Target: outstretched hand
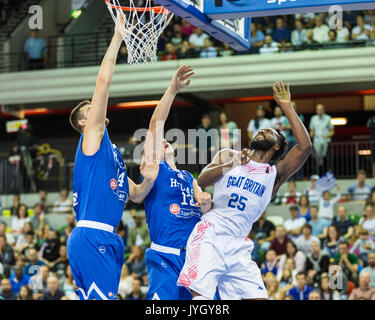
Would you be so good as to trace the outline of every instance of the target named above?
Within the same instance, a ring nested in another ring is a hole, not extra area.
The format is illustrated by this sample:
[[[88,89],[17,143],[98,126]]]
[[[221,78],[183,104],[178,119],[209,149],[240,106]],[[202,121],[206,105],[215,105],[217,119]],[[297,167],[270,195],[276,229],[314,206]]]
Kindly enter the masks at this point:
[[[117,15],[116,19],[117,21],[115,26],[114,35],[117,37],[122,39],[123,36],[121,35],[125,34],[129,36],[131,34],[131,30],[126,29],[126,17],[125,15],[120,13],[120,14]]]
[[[176,72],[174,75],[173,80],[172,78],[171,88],[174,93],[176,93],[180,90],[184,89],[190,85],[191,79],[190,79],[194,74],[193,69],[189,66],[181,66]]]
[[[155,181],[158,175],[159,171],[159,164],[155,162],[149,162],[143,161],[140,167],[140,171],[142,176],[145,180],[154,181]]]
[[[274,83],[273,88],[274,98],[277,103],[281,106],[289,105],[291,100],[291,97],[289,83],[286,84],[286,88],[284,85],[282,81],[277,81],[279,82]]]

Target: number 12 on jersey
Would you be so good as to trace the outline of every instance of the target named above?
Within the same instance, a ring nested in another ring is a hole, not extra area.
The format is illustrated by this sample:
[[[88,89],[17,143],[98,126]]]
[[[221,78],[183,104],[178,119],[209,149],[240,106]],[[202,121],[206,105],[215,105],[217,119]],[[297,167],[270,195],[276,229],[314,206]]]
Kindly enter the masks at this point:
[[[231,197],[228,203],[228,207],[232,208],[237,209],[240,211],[244,211],[246,207],[246,203],[248,199],[245,197],[237,195],[239,194],[233,193],[232,192]]]

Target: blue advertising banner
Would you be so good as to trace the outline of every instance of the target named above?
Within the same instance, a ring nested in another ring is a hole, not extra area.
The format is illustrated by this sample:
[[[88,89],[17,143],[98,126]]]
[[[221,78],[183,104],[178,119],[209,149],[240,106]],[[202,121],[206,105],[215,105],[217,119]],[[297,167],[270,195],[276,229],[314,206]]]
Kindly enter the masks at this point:
[[[329,12],[330,8],[335,11],[342,10],[342,11],[375,9],[375,1],[365,0],[207,0],[203,1],[203,13],[212,19],[231,19],[245,17],[249,17],[266,16],[288,14],[315,12]],[[340,6],[340,8],[335,8],[332,6]]]

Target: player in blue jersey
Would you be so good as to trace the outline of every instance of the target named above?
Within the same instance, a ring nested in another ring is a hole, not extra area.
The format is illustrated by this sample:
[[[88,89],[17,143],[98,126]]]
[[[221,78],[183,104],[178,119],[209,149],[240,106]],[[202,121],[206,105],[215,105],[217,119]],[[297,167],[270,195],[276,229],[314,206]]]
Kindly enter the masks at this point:
[[[124,245],[122,240],[114,231],[121,219],[124,207],[128,199],[139,203],[143,201],[157,176],[158,166],[151,164],[142,164],[141,172],[144,179],[142,185],[136,185],[127,175],[125,164],[117,147],[111,142],[106,127],[109,122],[106,116],[110,85],[118,52],[123,39],[116,28],[114,35],[101,65],[92,101],[83,101],[71,111],[70,120],[71,124],[81,135],[76,154],[73,178],[73,204],[76,215],[77,225],[69,237],[67,247],[71,270],[77,287],[76,291],[80,298],[85,300],[90,299],[102,300],[117,299],[117,293],[124,257]]]
[[[148,134],[145,142],[142,163],[150,166],[156,158],[156,163],[160,163],[158,175],[151,190],[145,200],[146,219],[149,227],[150,236],[152,243],[150,248],[146,250],[145,258],[149,282],[149,287],[147,299],[164,300],[188,300],[192,298],[190,292],[185,288],[176,286],[178,277],[185,260],[185,249],[188,238],[196,223],[200,221],[200,216],[212,207],[211,195],[201,190],[193,176],[189,172],[177,169],[175,162],[174,151],[171,145],[163,139],[164,124],[168,116],[171,105],[178,91],[190,85],[190,78],[193,74],[193,70],[188,66],[183,66],[177,70],[167,91],[156,108],[150,121]]]

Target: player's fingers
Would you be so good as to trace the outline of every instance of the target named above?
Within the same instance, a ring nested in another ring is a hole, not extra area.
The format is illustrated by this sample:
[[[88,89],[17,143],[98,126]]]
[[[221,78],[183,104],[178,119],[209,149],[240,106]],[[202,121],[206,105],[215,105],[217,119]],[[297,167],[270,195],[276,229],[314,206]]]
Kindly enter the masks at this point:
[[[190,72],[190,73],[185,74],[180,77],[180,80],[184,80],[188,79],[188,78],[193,76],[194,74],[194,72]]]
[[[286,88],[287,92],[291,91],[290,90],[290,86],[288,82],[287,81]]]
[[[185,83],[185,87],[188,87],[190,85],[191,81],[190,79]]]

